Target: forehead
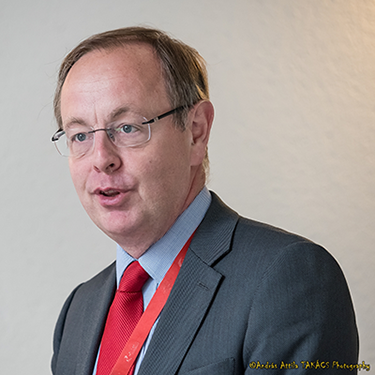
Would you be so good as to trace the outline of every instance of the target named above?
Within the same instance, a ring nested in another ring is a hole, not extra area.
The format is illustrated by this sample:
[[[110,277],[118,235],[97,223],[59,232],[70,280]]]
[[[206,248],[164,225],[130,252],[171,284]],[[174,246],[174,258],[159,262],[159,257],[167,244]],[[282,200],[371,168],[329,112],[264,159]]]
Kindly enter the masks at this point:
[[[98,50],[90,52],[80,58],[73,66],[69,72],[62,88],[61,97],[61,106],[62,112],[73,104],[75,108],[79,105],[93,103],[108,105],[110,100],[113,106],[129,106],[135,110],[140,109],[141,104],[147,102],[151,111],[155,103],[168,99],[160,63],[152,47],[146,44],[130,44],[118,48],[107,50]]]
[[[72,67],[66,78],[65,83],[71,79],[84,76],[88,73],[91,75],[96,75],[101,76],[109,73],[125,75],[140,73],[148,79],[153,79],[161,76],[161,69],[159,60],[154,50],[150,45],[143,43],[129,43],[121,47],[95,50],[83,55]]]

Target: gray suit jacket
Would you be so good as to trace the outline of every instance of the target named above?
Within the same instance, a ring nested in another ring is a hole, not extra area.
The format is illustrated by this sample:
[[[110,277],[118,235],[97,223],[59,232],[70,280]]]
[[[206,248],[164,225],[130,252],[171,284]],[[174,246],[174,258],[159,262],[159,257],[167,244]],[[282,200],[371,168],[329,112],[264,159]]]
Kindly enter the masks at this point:
[[[169,298],[161,314],[160,319],[141,366],[139,375],[180,375],[281,374],[317,374],[316,367],[325,369],[317,372],[329,374],[347,372],[335,368],[340,365],[358,363],[358,338],[353,307],[345,279],[336,261],[321,247],[303,238],[264,224],[243,218],[223,204],[213,193],[213,201],[203,221],[196,232]],[[56,326],[52,370],[54,375],[91,375],[95,361],[108,310],[115,292],[115,267],[113,263],[91,280],[78,286],[65,302]]]

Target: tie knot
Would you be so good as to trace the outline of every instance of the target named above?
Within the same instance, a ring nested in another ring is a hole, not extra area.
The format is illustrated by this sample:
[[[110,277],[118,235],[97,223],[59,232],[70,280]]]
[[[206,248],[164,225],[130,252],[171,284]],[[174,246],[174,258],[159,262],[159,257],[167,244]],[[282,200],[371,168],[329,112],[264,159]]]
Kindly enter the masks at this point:
[[[140,292],[144,284],[148,280],[149,276],[145,270],[141,266],[137,260],[128,266],[125,271],[121,279],[119,287],[119,291],[124,292]]]

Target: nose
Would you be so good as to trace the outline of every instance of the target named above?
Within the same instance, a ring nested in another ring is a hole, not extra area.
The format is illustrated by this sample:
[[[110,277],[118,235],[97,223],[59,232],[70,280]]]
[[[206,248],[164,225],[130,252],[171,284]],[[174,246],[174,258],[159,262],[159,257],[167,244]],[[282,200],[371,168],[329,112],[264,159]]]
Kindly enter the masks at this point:
[[[101,172],[108,173],[106,174],[112,173],[121,167],[122,163],[121,158],[116,147],[109,138],[106,131],[96,131],[95,134],[95,138],[92,153],[93,167],[96,171]]]

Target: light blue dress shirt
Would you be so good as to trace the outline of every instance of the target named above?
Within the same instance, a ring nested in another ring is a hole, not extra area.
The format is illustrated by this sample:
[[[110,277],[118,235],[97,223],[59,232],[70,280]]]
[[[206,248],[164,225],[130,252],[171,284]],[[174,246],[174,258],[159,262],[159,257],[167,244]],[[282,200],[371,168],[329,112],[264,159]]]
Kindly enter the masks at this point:
[[[140,264],[149,275],[150,277],[143,287],[143,292],[144,310],[146,308],[175,258],[203,219],[211,203],[211,196],[207,188],[204,187],[187,209],[181,214],[173,225],[165,235],[157,242],[150,247],[138,260]],[[117,244],[116,270],[117,288],[125,270],[130,263],[136,260],[132,257],[123,249]],[[143,359],[158,321],[158,319],[153,326],[139,354],[136,364],[134,375],[137,375],[141,363]],[[96,362],[93,375],[96,375],[96,370],[97,364]]]

